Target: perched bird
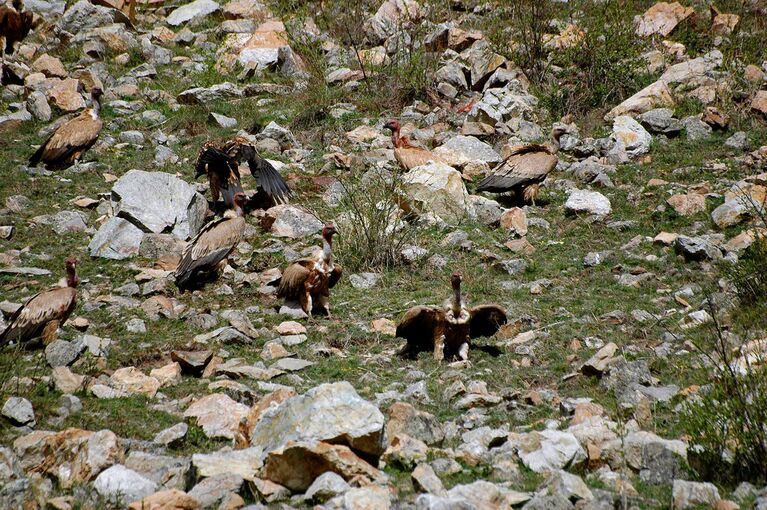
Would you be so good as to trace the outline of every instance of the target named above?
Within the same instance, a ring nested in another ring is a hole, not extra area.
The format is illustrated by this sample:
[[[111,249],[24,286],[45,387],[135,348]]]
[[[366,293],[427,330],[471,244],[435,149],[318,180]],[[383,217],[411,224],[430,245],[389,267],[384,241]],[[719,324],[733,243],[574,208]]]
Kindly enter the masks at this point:
[[[2,46],[2,61],[4,65],[6,53],[10,55],[14,53],[14,44],[21,41],[28,35],[33,26],[33,14],[29,11],[23,11],[23,5],[21,0],[13,0],[12,7],[5,5],[0,6],[0,38],[4,39],[4,43]]]
[[[512,191],[521,192],[524,200],[534,203],[541,183],[545,180],[546,176],[556,167],[558,160],[557,153],[560,146],[559,139],[566,132],[565,128],[558,126],[552,130],[550,145],[532,144],[514,147],[504,161],[479,183],[476,192],[485,191],[499,193]]]
[[[442,306],[415,306],[408,310],[396,328],[396,336],[407,339],[405,347],[400,351],[400,355],[412,357],[423,351],[432,351],[434,359],[439,361],[456,357],[462,360],[467,360],[470,339],[485,336],[493,336],[507,320],[505,310],[500,306],[495,304],[481,305],[469,308],[461,296],[461,275],[455,272],[451,278],[453,294]]]
[[[326,224],[322,231],[323,247],[312,256],[300,259],[290,264],[284,272],[276,296],[291,301],[298,301],[306,314],[311,318],[313,309],[320,308],[330,319],[329,289],[333,288],[342,276],[342,267],[334,262],[332,252],[332,237],[337,232],[333,224]]]
[[[84,110],[78,115],[60,126],[50,136],[38,149],[30,159],[30,166],[36,166],[40,161],[50,168],[60,168],[67,167],[73,164],[77,165],[83,154],[91,148],[97,140],[104,124],[99,117],[103,92],[99,87],[94,87],[91,92],[92,107]]]
[[[242,238],[246,224],[243,208],[246,197],[244,193],[236,193],[233,198],[234,209],[227,211],[224,217],[213,221],[205,225],[189,243],[184,250],[180,261],[175,271],[175,284],[182,291],[199,287],[206,281],[211,274],[215,274],[222,267],[222,263],[234,249]]]
[[[257,187],[261,190],[276,204],[287,203],[291,194],[290,188],[276,169],[267,161],[260,157],[254,146],[244,138],[238,137],[219,145],[212,142],[205,143],[201,149],[196,166],[196,179],[204,174],[208,176],[212,196],[214,204],[222,195],[226,208],[232,208],[234,194],[243,191],[240,178],[239,165],[246,161],[257,183]]]
[[[43,343],[47,345],[55,340],[58,327],[66,321],[73,311],[77,302],[77,292],[76,288],[79,281],[76,272],[77,259],[69,258],[65,262],[66,276],[65,286],[44,291],[37,294],[31,298],[12,315],[8,326],[0,335],[0,346],[13,342],[22,343],[38,337],[42,337]]]
[[[437,155],[427,149],[413,145],[407,137],[400,135],[401,125],[398,120],[394,119],[387,122],[383,127],[392,131],[391,137],[396,159],[403,169],[408,171],[418,166],[424,165],[431,161],[445,163],[444,159]]]

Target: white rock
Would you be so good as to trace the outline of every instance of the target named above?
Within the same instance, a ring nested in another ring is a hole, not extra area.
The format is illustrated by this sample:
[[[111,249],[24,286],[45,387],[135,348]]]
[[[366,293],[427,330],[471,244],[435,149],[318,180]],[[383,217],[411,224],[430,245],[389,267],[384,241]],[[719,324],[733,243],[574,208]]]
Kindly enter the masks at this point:
[[[31,403],[26,399],[19,397],[13,396],[8,398],[2,408],[2,415],[9,419],[13,423],[19,425],[26,425],[35,426],[35,420],[34,411]]]
[[[469,200],[469,196],[460,173],[453,168],[443,163],[432,163],[414,168],[402,177],[404,190],[409,207],[421,213],[432,213],[442,221],[456,223],[467,217],[473,217],[474,213]]]
[[[201,19],[216,11],[220,10],[220,5],[213,0],[196,0],[174,10],[171,14],[167,16],[166,21],[170,26],[178,26],[195,19]]]
[[[608,216],[611,212],[611,205],[609,199],[600,193],[584,190],[574,189],[570,194],[565,204],[566,211],[573,213],[586,213],[598,216]]]
[[[147,172],[139,170],[130,170],[117,181],[112,189],[113,196],[119,200],[116,209],[116,215],[120,217],[130,219],[151,232],[158,233],[170,231],[179,239],[185,240],[196,234],[203,224],[207,207],[207,200],[196,191],[195,187],[169,173],[159,172]]]
[[[113,501],[119,501],[126,505],[131,502],[139,500],[155,492],[158,488],[156,483],[127,468],[121,464],[117,464],[100,473],[96,478],[93,485],[97,492],[103,497]]]
[[[141,242],[144,236],[144,232],[140,229],[128,221],[122,218],[112,217],[102,225],[92,239],[88,246],[89,253],[91,257],[98,257],[116,260],[121,260],[138,254]]]
[[[645,154],[649,151],[652,140],[652,136],[636,120],[629,116],[625,115],[620,115],[614,119],[613,126],[612,136],[616,141],[616,145],[623,148],[630,158],[636,157]]]

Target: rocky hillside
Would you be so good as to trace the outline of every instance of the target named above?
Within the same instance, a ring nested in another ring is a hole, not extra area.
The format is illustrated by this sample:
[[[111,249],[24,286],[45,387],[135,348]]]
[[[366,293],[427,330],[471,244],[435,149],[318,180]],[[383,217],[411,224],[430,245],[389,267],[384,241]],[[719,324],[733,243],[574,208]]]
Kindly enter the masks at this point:
[[[0,507],[12,509],[388,508],[455,509],[767,508],[767,373],[761,364],[767,351],[767,59],[767,4],[762,0],[653,2],[646,0],[364,0],[360,2],[269,0],[116,3],[26,0],[35,27],[5,60],[0,101],[0,332],[14,323],[14,314],[32,295],[58,285],[68,257],[78,258],[77,304],[70,318],[45,339],[0,344]],[[214,280],[192,293],[177,290],[173,272],[186,245],[222,206],[212,203],[208,180],[194,174],[200,146],[237,137],[254,146],[293,189],[289,204],[266,203],[250,164],[239,167],[248,202],[244,235]],[[438,305],[450,296],[452,272],[462,273],[464,294],[471,304],[498,303],[509,319],[494,336],[475,339],[466,360],[400,357],[396,323],[414,305]],[[337,225],[334,256],[345,272],[330,296],[332,318],[307,316],[300,307],[275,296],[287,263],[316,251],[326,222]],[[55,170],[28,160],[56,129],[91,105],[92,90],[103,89],[99,140],[74,163]],[[533,202],[523,193],[476,192],[484,176],[508,169],[523,144],[546,144],[553,129],[559,143],[523,151],[559,150]],[[393,147],[391,119],[416,149]],[[410,166],[405,149],[426,158]]]

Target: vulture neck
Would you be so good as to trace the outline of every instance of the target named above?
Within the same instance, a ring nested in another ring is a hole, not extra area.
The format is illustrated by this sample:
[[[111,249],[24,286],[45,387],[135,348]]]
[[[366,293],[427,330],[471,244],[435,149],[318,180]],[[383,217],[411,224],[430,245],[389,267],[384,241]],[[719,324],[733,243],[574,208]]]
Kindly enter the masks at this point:
[[[462,308],[462,300],[460,286],[460,282],[458,282],[453,284],[453,296],[451,301],[452,309],[454,317],[458,317],[460,315]]]
[[[75,268],[67,268],[66,286],[72,288],[76,288],[79,282],[79,278],[77,276]]]
[[[332,264],[332,236],[323,237],[322,258],[324,263],[328,264]]]
[[[92,113],[92,117],[95,119],[99,117],[101,108],[101,100],[97,98],[94,98],[92,102],[92,107],[91,109]]]
[[[398,148],[401,147],[400,129],[399,127],[391,131],[393,132],[392,133],[391,138],[394,148]]]
[[[552,133],[551,138],[550,145],[552,152],[553,153],[557,153],[560,149],[560,139],[561,135]]]

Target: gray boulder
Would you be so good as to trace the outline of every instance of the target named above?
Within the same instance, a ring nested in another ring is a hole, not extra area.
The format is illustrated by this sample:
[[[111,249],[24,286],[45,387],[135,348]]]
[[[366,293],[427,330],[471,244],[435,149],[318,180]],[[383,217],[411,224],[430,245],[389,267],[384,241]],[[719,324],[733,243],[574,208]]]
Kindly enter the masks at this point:
[[[177,101],[182,104],[207,104],[214,101],[237,98],[243,97],[243,91],[235,85],[229,82],[224,82],[208,88],[202,87],[195,87],[181,92],[177,97]]]
[[[128,221],[114,216],[101,226],[89,244],[88,249],[91,257],[99,257],[118,260],[124,259],[138,254],[141,243],[144,236],[144,232]]]
[[[331,441],[345,444],[353,449],[377,458],[383,451],[383,436],[384,416],[377,407],[360,397],[348,382],[342,381],[337,383],[323,384],[267,410],[255,426],[251,434],[251,445],[263,448],[263,452],[271,452],[283,447],[290,441]]]
[[[207,207],[207,200],[196,191],[195,187],[169,173],[159,172],[147,172],[139,170],[131,170],[115,183],[112,190],[113,198],[119,201],[116,208],[116,216],[129,220],[148,232],[158,233],[171,232],[179,239],[184,240],[194,236],[203,224]]]
[[[114,502],[120,502],[124,505],[134,501],[140,500],[145,497],[154,493],[158,487],[156,483],[144,477],[120,464],[117,464],[101,472],[96,478],[93,485],[97,492],[103,497]]]
[[[35,418],[32,404],[26,399],[20,397],[12,396],[6,400],[1,411],[3,416],[10,420],[13,425],[24,425],[35,426]]]

